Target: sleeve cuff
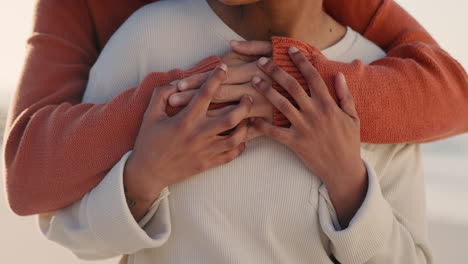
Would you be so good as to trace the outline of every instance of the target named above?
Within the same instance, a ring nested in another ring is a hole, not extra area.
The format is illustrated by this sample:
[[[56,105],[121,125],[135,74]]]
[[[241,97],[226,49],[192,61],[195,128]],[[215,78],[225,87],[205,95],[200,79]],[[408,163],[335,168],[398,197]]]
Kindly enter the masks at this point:
[[[320,195],[318,212],[320,222],[322,229],[331,242],[333,255],[342,263],[365,263],[378,253],[391,234],[393,225],[393,213],[392,209],[383,196],[380,186],[378,177],[373,169],[365,162],[368,173],[368,190],[364,202],[351,221],[347,229],[341,230],[336,213],[325,185],[322,185],[319,190]]]
[[[162,200],[166,200],[169,193],[167,187],[163,190],[160,196],[152,205],[149,211],[139,223],[135,221],[127,205],[123,189],[123,173],[126,162],[132,152],[128,152],[122,158],[90,194],[87,204],[87,212],[90,228],[97,238],[106,245],[114,250],[123,254],[131,254],[143,249],[150,248],[159,247],[165,243],[169,237],[171,230],[170,218],[168,209],[163,212],[158,212],[158,216],[165,220],[161,222],[157,233],[148,233],[141,228],[147,224],[156,213]]]
[[[288,52],[289,48],[293,46],[298,48],[307,58],[311,62],[313,56],[323,56],[320,50],[302,41],[284,37],[272,37],[273,55],[273,62],[290,75],[294,77],[309,96],[310,92],[307,86],[307,82],[291,59]],[[273,124],[277,126],[288,127],[290,124],[289,120],[275,107],[273,110]],[[273,88],[290,101],[297,107],[297,104],[289,93],[282,87],[278,83],[274,82],[273,84]]]

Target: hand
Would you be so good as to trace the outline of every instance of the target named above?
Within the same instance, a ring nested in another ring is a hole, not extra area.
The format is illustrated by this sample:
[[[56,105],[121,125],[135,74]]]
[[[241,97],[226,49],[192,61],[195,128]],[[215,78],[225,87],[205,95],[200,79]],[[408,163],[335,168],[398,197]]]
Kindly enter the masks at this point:
[[[262,72],[257,66],[256,62],[260,56],[271,56],[272,48],[271,42],[263,41],[231,41],[231,46],[233,50],[223,55],[222,59],[229,67],[228,78],[213,97],[212,103],[234,103],[239,101],[243,96],[248,95],[252,97],[255,102],[248,117],[260,117],[271,121],[273,109],[271,103],[256,91],[252,86],[250,81],[253,76],[261,76],[269,81],[269,77]],[[179,91],[169,98],[169,104],[175,107],[187,105],[190,101],[199,91],[199,87],[207,79],[207,74],[197,74],[180,81],[178,85]],[[248,140],[263,135],[253,128],[249,128],[248,136]],[[213,111],[214,114],[223,112],[224,111]]]
[[[288,100],[273,88],[270,82],[255,76],[253,80],[254,87],[268,99],[292,123],[290,128],[277,127],[262,119],[258,118],[253,121],[253,127],[291,148],[301,159],[310,170],[326,185],[342,226],[346,226],[360,207],[367,189],[367,176],[366,169],[360,155],[360,123],[353,98],[348,88],[343,74],[338,74],[336,78],[336,91],[339,102],[339,106],[335,103],[319,73],[297,48],[290,48],[290,56],[306,80],[311,96],[309,96],[296,80],[277,66],[270,59],[264,58],[259,59],[259,67],[289,93],[298,104],[299,110]]]
[[[177,85],[171,85],[155,89],[153,96],[145,114],[133,151],[126,164],[124,175],[124,182],[132,199],[139,201],[147,207],[158,197],[161,190],[167,186],[184,180],[203,171],[228,163],[240,155],[245,149],[245,139],[247,135],[247,124],[245,120],[251,110],[252,102],[248,95],[242,98],[240,104],[222,113],[215,115],[207,109],[220,85],[226,78],[227,65],[223,65],[214,70],[203,84],[200,90],[187,107],[173,117],[168,117],[165,110],[169,96],[177,91]],[[139,210],[134,215],[137,220],[144,215],[145,210]],[[219,133],[236,128],[233,132],[226,136],[219,136]]]

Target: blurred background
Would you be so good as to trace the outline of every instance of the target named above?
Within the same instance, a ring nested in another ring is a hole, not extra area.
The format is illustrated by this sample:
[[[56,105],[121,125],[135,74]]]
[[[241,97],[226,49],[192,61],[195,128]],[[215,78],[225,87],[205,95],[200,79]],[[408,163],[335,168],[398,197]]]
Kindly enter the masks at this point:
[[[426,175],[426,189],[430,236],[437,263],[468,263],[468,134],[434,143],[424,145],[424,167]],[[5,199],[3,175],[0,175],[2,179],[0,183],[0,260],[4,263],[62,263],[73,264],[84,263],[76,258],[65,249],[42,238],[40,234],[34,217],[18,217],[11,212],[6,203]],[[20,73],[25,53],[26,40],[31,30],[32,12],[35,1],[31,0],[5,1],[0,10],[0,33],[2,37],[0,44],[0,128],[3,132],[5,116]],[[468,69],[468,19],[466,15],[468,8],[468,2],[460,0],[401,0],[397,1],[417,18],[450,54],[459,60],[464,67]],[[94,263],[104,264],[117,263],[117,260],[109,260]]]

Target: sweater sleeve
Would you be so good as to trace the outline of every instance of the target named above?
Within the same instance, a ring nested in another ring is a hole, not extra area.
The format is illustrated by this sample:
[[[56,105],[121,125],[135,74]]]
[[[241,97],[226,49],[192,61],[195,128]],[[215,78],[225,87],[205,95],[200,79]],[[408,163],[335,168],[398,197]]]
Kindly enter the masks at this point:
[[[69,249],[79,258],[89,260],[104,259],[122,255],[131,254],[144,249],[160,247],[166,242],[170,235],[171,227],[168,199],[169,191],[167,187],[162,191],[158,199],[153,203],[145,217],[138,224],[134,219],[127,205],[123,188],[123,169],[131,152],[127,152],[122,158],[93,190],[87,194],[79,201],[65,208],[50,214],[39,215],[39,224],[41,231],[46,238],[59,244]]]
[[[428,142],[459,134],[468,131],[468,77],[462,66],[448,54],[440,48],[423,27],[395,2],[391,0],[342,1],[328,0],[324,2],[326,10],[341,22],[352,27],[387,51],[387,56],[368,65],[357,61],[347,64],[328,60],[316,49],[304,43],[284,38],[274,38],[274,61],[294,76],[300,75],[297,68],[292,64],[287,53],[287,48],[293,45],[297,46],[308,55],[310,60],[319,71],[330,88],[330,92],[334,95],[333,80],[338,72],[344,73],[356,101],[357,109],[361,119],[361,138],[363,142],[378,143]],[[277,125],[287,126],[290,122],[275,108],[274,120]],[[289,97],[281,88],[275,85],[276,89]],[[305,85],[303,77],[297,77]]]
[[[222,61],[214,56],[207,58],[188,71],[174,70],[167,73],[150,73],[140,85],[127,90],[105,104],[88,104],[80,103],[82,95],[85,89],[90,69],[97,57],[95,34],[86,1],[62,0],[42,0],[37,3],[33,32],[28,42],[28,49],[24,69],[10,109],[6,129],[4,161],[8,201],[13,211],[20,215],[26,215],[49,212],[66,206],[78,200],[100,182],[104,176],[125,153],[132,149],[142,118],[154,89],[195,73],[205,72],[212,69]],[[168,109],[172,115],[178,109]]]
[[[320,196],[318,212],[322,229],[331,242],[331,249],[334,256],[340,263],[359,264],[386,264],[395,263],[424,264],[433,262],[429,246],[425,208],[424,178],[421,167],[420,156],[420,150],[418,145],[403,145],[392,151],[387,151],[386,161],[366,162],[369,178],[367,195],[361,207],[356,213],[346,230],[340,228],[334,208],[325,186],[321,186],[319,190]],[[381,174],[377,175],[373,168],[375,166],[380,167]],[[369,153],[369,158],[376,155]]]

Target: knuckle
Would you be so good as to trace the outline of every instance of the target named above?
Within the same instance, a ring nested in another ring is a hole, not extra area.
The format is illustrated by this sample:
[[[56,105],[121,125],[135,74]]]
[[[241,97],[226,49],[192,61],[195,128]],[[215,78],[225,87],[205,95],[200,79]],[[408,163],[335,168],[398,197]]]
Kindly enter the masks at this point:
[[[308,63],[310,63],[304,55],[300,54],[297,54],[300,56],[297,56],[297,60],[299,65],[304,66],[308,65]]]
[[[284,138],[283,137],[283,135],[280,130],[276,128],[272,128],[271,130],[270,128],[270,135],[275,138],[280,139]]]
[[[221,102],[226,96],[226,93],[221,89],[217,91],[213,96],[213,101],[217,102]]]
[[[293,109],[292,110],[292,105],[288,102],[290,101],[284,100],[280,100],[282,101],[278,104],[278,108],[282,111],[286,113],[291,113]]]
[[[199,97],[202,99],[206,100],[210,99],[213,95],[213,92],[209,85],[206,85],[208,86],[203,88],[205,89],[201,89],[199,93]]]
[[[323,106],[323,113],[328,116],[332,116],[335,112],[336,108],[333,104],[329,102],[325,102]]]
[[[293,91],[297,91],[298,86],[296,80],[290,77],[289,77],[285,80],[284,84],[285,83],[284,85],[287,86],[284,88],[288,88]]]
[[[224,71],[220,69],[216,69],[213,73],[212,78],[213,79],[216,81],[223,81],[227,76],[226,77],[226,72],[224,72]]]
[[[276,65],[270,62],[269,71],[272,74],[270,75],[277,76],[281,73],[281,72],[280,68]]]
[[[211,165],[211,164],[212,163],[207,160],[201,160],[198,165],[197,167],[197,171],[200,172],[201,172],[205,171],[209,169]]]
[[[226,145],[227,149],[232,149],[238,146],[239,145],[238,138],[234,137],[236,136],[232,136],[226,140]]]
[[[232,113],[225,119],[224,124],[226,127],[231,128],[236,126],[238,122],[236,121],[238,121],[236,117],[235,113],[236,112]]]
[[[321,79],[321,75],[319,73],[316,69],[316,68],[311,65],[311,67],[308,67],[307,74],[312,80],[319,80]]]
[[[181,132],[185,132],[189,130],[190,124],[188,118],[181,118],[183,119],[179,122],[176,122],[175,126],[176,130],[177,131]]]

